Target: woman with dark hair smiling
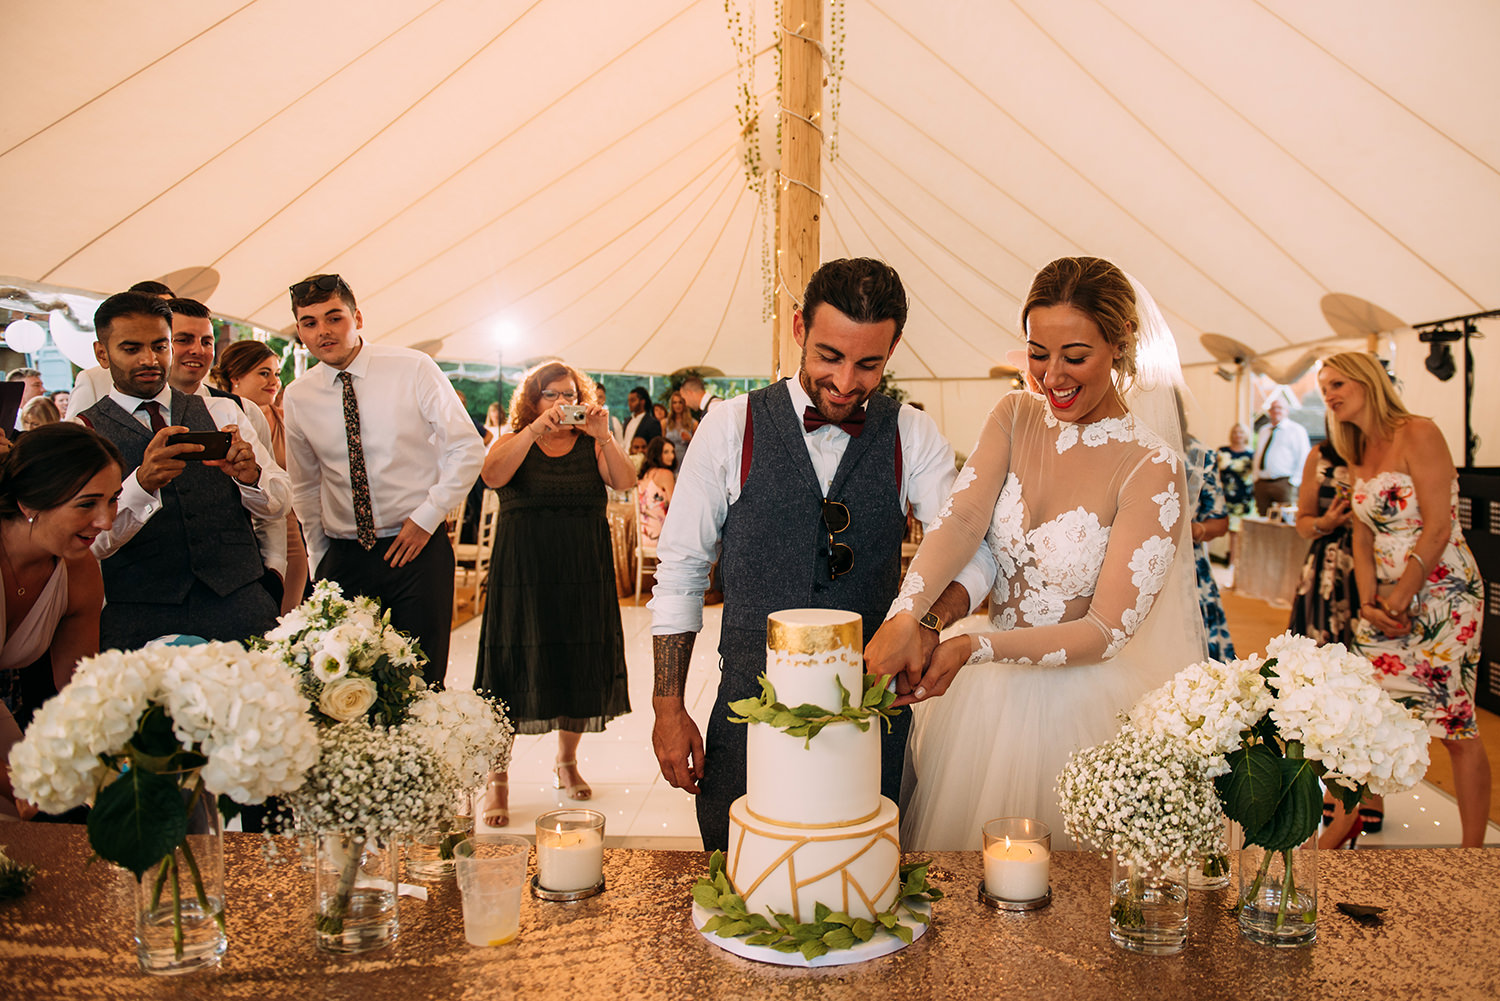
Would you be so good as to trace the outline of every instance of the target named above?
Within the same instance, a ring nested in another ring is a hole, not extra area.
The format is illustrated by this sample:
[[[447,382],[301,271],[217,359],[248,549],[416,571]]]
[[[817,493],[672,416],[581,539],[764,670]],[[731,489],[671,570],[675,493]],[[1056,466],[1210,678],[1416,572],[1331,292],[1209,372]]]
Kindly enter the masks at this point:
[[[92,431],[77,424],[60,423],[25,433],[0,464],[0,583],[4,600],[0,607],[0,691],[5,705],[0,710],[0,811],[16,813],[7,762],[10,747],[20,739],[22,727],[40,702],[67,683],[78,660],[99,653],[99,617],[105,595],[98,563],[89,550],[96,537],[113,526],[122,480],[123,463],[115,446]]]
[[[648,445],[640,472],[637,496],[642,536],[654,544],[659,538],[675,486],[676,449],[672,442],[659,435]]]

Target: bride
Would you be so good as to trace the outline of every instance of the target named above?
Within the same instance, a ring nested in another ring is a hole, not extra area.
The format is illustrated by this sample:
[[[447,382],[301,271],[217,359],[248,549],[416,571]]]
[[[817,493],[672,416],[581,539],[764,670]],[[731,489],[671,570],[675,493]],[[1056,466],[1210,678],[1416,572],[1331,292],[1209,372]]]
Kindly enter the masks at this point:
[[[1081,256],[1056,260],[1037,273],[1021,313],[1034,392],[1009,393],[993,409],[939,519],[927,531],[889,614],[865,652],[867,671],[901,675],[899,703],[916,703],[907,780],[915,768],[916,788],[902,814],[901,844],[914,851],[981,848],[981,824],[1002,815],[1039,818],[1050,828],[1054,847],[1068,847],[1053,786],[1071,752],[1109,739],[1121,725],[1116,715],[1185,665],[1206,656],[1195,594],[1181,433],[1174,394],[1181,377],[1172,335],[1148,293],[1107,260]],[[921,628],[941,628],[923,615],[981,543],[990,547],[999,564],[987,631],[952,636],[938,645],[926,667],[920,662]]]

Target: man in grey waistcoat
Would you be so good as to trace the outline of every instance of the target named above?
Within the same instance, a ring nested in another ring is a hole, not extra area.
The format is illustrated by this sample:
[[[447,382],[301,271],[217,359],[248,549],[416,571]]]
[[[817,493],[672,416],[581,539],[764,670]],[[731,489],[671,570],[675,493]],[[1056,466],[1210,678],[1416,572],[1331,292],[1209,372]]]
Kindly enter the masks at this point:
[[[745,791],[745,726],[728,723],[728,703],[760,694],[758,678],[764,671],[766,614],[784,608],[817,606],[860,613],[867,642],[883,619],[898,590],[902,543],[909,509],[924,524],[936,518],[956,475],[953,450],[929,416],[875,391],[906,320],[907,298],[896,271],[874,259],[828,261],[810,279],[793,330],[803,355],[797,376],[718,404],[704,416],[683,465],[658,547],[659,565],[652,601],[655,669],[653,745],[666,780],[694,794],[705,850],[727,848],[729,805]],[[724,606],[720,647],[722,674],[706,740],[685,709],[684,692],[694,640],[702,625],[702,598],[714,559],[720,563]],[[928,657],[943,626],[967,613],[990,589],[996,566],[986,546],[943,594],[924,624]],[[890,732],[882,731],[882,795],[898,800],[911,711],[902,708]]]
[[[96,357],[111,374],[112,389],[78,417],[117,446],[127,465],[117,525],[96,539],[91,551],[100,558],[107,600],[100,622],[100,648],[133,649],[158,636],[175,632],[223,640],[240,640],[273,628],[279,608],[261,583],[264,567],[251,518],[283,518],[290,502],[290,481],[231,400],[185,394],[168,385],[171,357],[172,313],[165,301],[137,293],[120,293],[105,300],[96,311]],[[229,452],[220,460],[197,460],[202,445],[167,443],[173,433],[230,431]]]

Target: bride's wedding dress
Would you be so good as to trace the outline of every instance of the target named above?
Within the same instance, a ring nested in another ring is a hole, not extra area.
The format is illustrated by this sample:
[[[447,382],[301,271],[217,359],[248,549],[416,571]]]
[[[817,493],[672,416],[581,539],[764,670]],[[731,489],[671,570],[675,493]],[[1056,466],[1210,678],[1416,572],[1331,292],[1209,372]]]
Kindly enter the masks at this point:
[[[1121,724],[1116,716],[1183,666],[1205,656],[1193,584],[1182,454],[1133,414],[1080,425],[1057,420],[1041,396],[1022,391],[1003,397],[991,414],[939,520],[929,527],[891,611],[922,615],[979,544],[989,545],[1000,567],[990,600],[989,631],[977,631],[976,653],[943,696],[916,705],[909,754],[918,781],[902,817],[901,844],[908,850],[980,849],[982,823],[1004,815],[1039,818],[1051,828],[1053,848],[1070,848],[1056,803],[1055,780],[1072,751],[1110,739]]]

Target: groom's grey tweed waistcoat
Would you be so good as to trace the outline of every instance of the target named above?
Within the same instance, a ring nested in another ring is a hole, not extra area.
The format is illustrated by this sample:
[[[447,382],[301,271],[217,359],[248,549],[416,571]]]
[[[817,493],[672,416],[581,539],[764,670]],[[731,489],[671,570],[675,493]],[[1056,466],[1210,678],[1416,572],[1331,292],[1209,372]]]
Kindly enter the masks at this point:
[[[729,702],[759,694],[758,676],[765,671],[765,616],[780,609],[806,607],[843,609],[861,614],[866,642],[879,626],[899,586],[901,546],[906,521],[897,473],[899,404],[880,393],[869,397],[862,434],[850,440],[826,496],[849,507],[850,527],[835,537],[855,554],[852,570],[830,581],[822,515],[823,492],[807,451],[801,415],[796,413],[785,381],[749,394],[747,423],[753,435],[751,461],[738,498],[729,508],[721,535],[720,575],[725,599],[720,648],[723,673],[707,736],[705,767],[696,806],[705,849],[728,847],[728,807],[745,789],[745,726],[727,723]],[[894,800],[898,797],[910,714],[903,709],[890,733],[882,732],[882,793]]]

